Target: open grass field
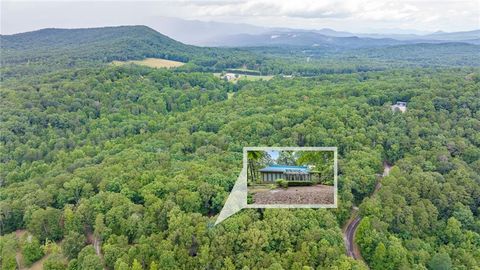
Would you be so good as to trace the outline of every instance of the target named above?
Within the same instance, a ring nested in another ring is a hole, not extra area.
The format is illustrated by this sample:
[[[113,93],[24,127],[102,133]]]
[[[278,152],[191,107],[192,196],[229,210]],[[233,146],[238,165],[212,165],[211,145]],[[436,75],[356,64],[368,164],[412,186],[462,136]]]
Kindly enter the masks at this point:
[[[261,73],[257,70],[253,70],[245,68],[230,68],[232,69],[227,69],[227,72],[243,74],[259,75]]]
[[[238,74],[238,78],[231,79],[230,82],[236,82],[239,80],[260,81],[258,80],[270,80],[274,77],[270,75],[250,75]],[[212,73],[217,77],[221,78],[225,77],[221,74],[223,73]]]
[[[269,75],[240,75],[239,79],[243,79],[252,81],[265,80],[269,80],[273,78],[273,76]]]
[[[120,61],[113,61],[112,64],[118,66],[128,64],[133,64],[151,67],[154,68],[173,68],[181,66],[185,64],[186,63],[181,62],[163,59],[157,58],[145,58],[147,59],[140,60]]]

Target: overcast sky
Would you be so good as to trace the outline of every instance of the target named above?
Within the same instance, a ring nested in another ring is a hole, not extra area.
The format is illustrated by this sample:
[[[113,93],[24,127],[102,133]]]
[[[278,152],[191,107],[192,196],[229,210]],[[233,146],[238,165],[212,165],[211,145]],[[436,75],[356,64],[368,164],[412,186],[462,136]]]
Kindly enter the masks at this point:
[[[433,1],[427,0],[410,1],[406,0],[244,0],[231,1],[223,0],[199,0],[134,2],[124,1],[49,1],[5,1],[1,0],[1,34],[9,34],[34,30],[48,27],[67,28],[92,27],[114,25],[148,24],[157,17],[174,17],[197,20],[242,23],[271,27],[285,27],[311,29],[329,28],[360,33],[374,32],[385,33],[402,33],[402,30],[427,32],[442,31],[462,31],[480,28],[480,0],[437,0]]]

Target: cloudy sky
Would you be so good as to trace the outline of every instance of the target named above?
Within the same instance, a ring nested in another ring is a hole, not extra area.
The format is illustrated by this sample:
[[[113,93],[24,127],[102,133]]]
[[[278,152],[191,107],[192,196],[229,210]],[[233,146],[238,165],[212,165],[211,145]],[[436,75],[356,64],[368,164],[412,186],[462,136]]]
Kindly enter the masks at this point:
[[[1,0],[1,34],[9,34],[34,30],[47,27],[70,28],[136,24],[148,24],[159,17],[175,17],[184,19],[254,24],[262,26],[312,29],[329,28],[360,33],[394,33],[410,32],[459,31],[471,30],[480,28],[480,0],[418,0],[414,1],[404,0],[240,0],[233,1],[225,0],[195,0],[134,2],[126,1],[34,1],[23,1],[19,0],[7,1]]]

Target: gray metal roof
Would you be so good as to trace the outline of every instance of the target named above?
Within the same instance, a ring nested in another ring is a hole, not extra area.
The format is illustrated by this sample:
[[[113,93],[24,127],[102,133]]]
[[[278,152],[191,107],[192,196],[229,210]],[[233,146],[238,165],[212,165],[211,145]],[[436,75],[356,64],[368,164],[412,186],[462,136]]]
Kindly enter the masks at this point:
[[[307,174],[310,172],[309,171],[308,167],[304,166],[297,166],[279,165],[272,165],[268,166],[259,170],[261,172],[272,172],[291,173],[302,173]]]

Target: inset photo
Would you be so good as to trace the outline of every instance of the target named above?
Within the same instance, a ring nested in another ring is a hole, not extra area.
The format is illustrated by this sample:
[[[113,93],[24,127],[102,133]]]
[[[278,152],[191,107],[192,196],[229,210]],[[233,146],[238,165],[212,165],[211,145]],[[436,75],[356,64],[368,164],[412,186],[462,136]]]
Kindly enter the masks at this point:
[[[318,208],[323,207],[336,207],[336,148],[306,147],[265,148],[260,147],[246,149],[247,169],[247,204],[251,207],[280,206],[296,208],[302,205],[306,207]]]

